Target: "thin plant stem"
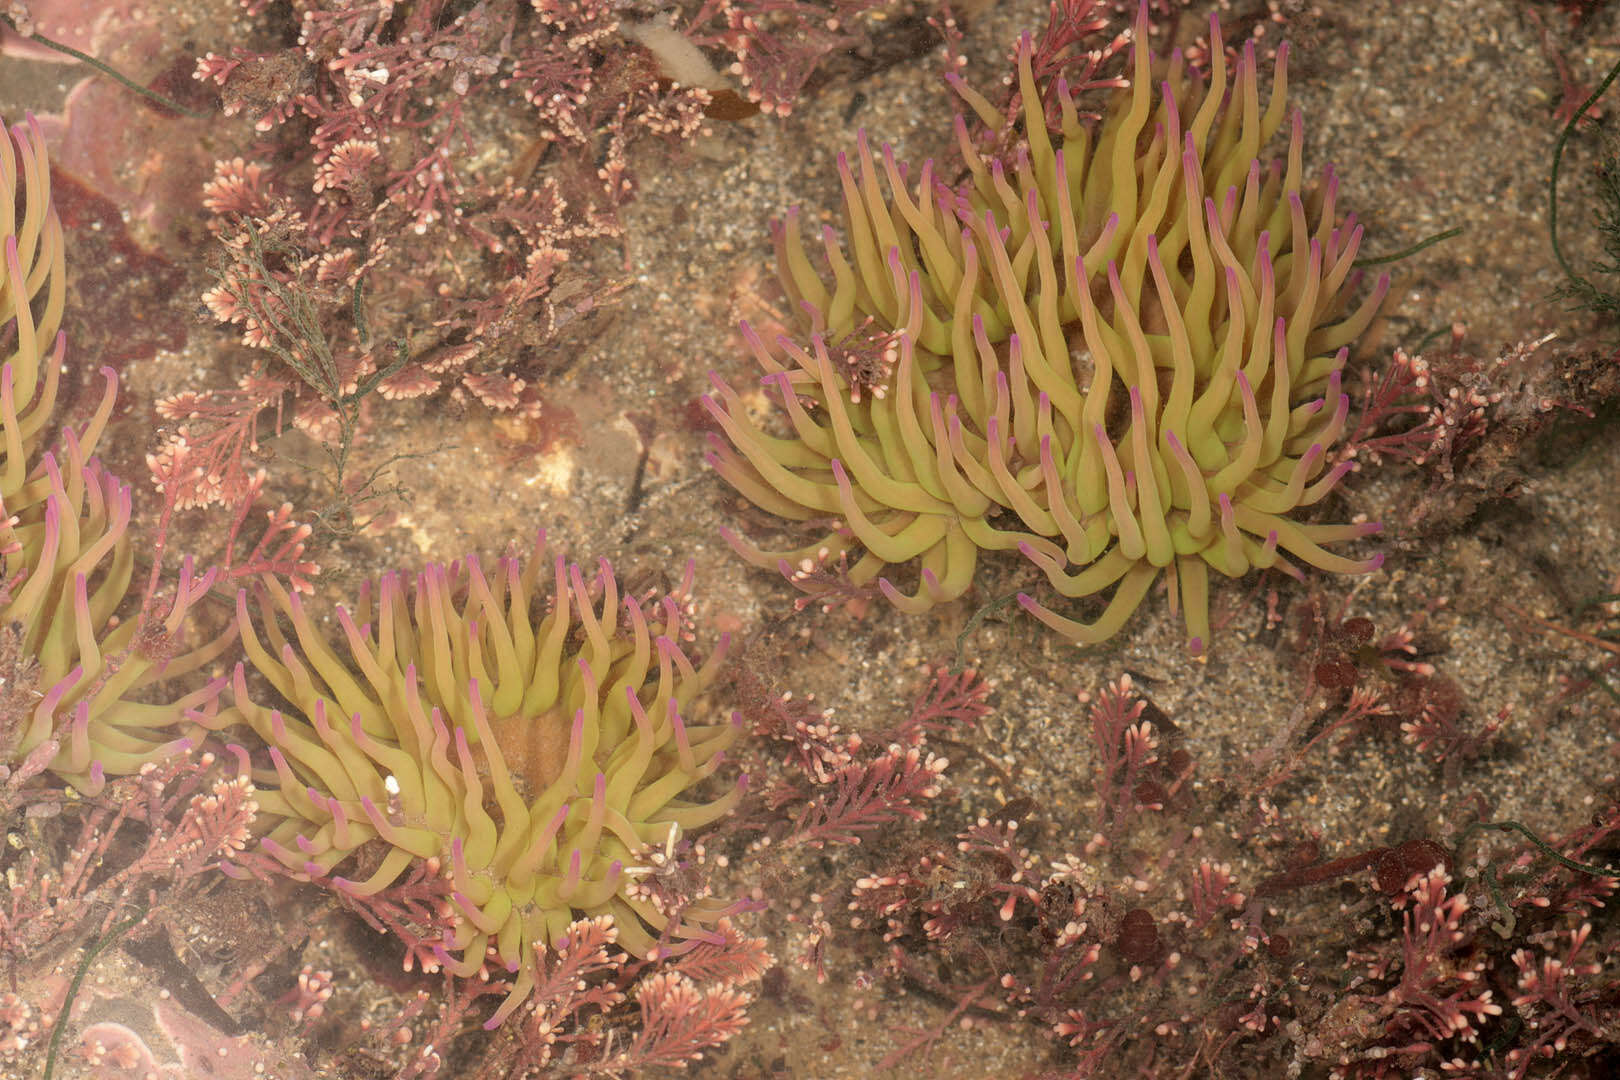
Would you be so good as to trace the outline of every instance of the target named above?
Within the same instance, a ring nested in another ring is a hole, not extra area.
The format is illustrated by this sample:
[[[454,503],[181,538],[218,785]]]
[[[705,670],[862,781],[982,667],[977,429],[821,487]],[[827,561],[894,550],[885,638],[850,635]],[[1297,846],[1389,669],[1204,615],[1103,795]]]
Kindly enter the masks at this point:
[[[1549,179],[1549,193],[1548,224],[1550,244],[1559,266],[1575,287],[1589,294],[1598,293],[1596,287],[1574,269],[1564,254],[1558,240],[1558,217],[1557,188],[1563,152],[1579,121],[1620,75],[1620,62],[1617,62],[1588,98],[1576,109],[1561,133],[1555,145]]]
[[[27,35],[28,39],[61,53],[89,66],[117,82],[133,92],[156,102],[175,113],[194,119],[209,119],[213,114],[209,112],[200,112],[189,109],[173,99],[139,84],[104,62],[73,47],[40,34]]]
[[[1458,226],[1430,236],[1404,249],[1388,255],[1358,259],[1352,265],[1357,268],[1381,265],[1402,260],[1433,245],[1461,234],[1464,230],[1464,226]]]
[[[56,1023],[53,1029],[43,1073],[42,1080],[51,1080],[62,1040],[69,1025],[71,1009],[79,989],[90,967],[103,951],[146,917],[147,909],[143,906],[138,908],[132,917],[114,926],[88,949],[82,959],[68,988]]]

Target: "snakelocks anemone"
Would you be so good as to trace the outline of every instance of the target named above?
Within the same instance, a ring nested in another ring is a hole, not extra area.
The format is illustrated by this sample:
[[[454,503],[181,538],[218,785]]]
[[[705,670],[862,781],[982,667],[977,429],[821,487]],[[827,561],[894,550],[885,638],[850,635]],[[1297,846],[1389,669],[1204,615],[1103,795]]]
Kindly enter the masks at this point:
[[[1083,121],[1065,83],[1037,86],[1027,36],[1018,53],[1026,138],[1010,161],[982,157],[959,116],[955,126],[968,177],[953,189],[925,162],[914,180],[886,146],[879,166],[862,134],[853,164],[840,155],[845,240],[822,230],[826,276],[814,269],[796,212],[776,229],[779,278],[811,329],[807,347],[781,336],[773,346],[742,326],[782,424],[773,435],[749,415],[754,403],[718,378],[706,404],[726,437],[712,439],[711,464],[741,493],[771,514],[831,529],[797,550],[763,551],[728,531],[727,538],[748,561],[795,577],[860,551],[847,573],[856,585],[875,580],[894,605],[912,613],[961,596],[972,583],[979,551],[1019,549],[1065,597],[1111,596],[1092,622],[1073,621],[1021,594],[1024,607],[1077,644],[1115,635],[1163,572],[1196,652],[1209,641],[1208,570],[1235,578],[1255,568],[1366,573],[1382,563],[1333,553],[1327,546],[1377,532],[1378,525],[1300,523],[1296,513],[1326,497],[1350,467],[1331,463],[1350,405],[1340,383],[1350,343],[1369,323],[1388,288],[1384,277],[1352,311],[1361,226],[1338,215],[1334,174],[1309,187],[1302,168],[1303,124],[1295,111],[1284,162],[1258,157],[1286,117],[1286,48],[1279,49],[1269,100],[1263,108],[1253,43],[1245,47],[1230,84],[1218,24],[1212,24],[1209,82],[1188,70],[1180,54],[1156,59],[1147,48],[1145,5],[1137,21],[1128,89],[1111,91],[1098,124]],[[909,594],[881,575],[887,566],[920,561],[920,584]],[[958,92],[993,129],[1001,120],[985,99],[958,83]],[[1056,99],[1060,131],[1049,132],[1042,100]]]
[[[186,713],[207,708],[221,685],[202,685],[176,701],[161,704],[129,700],[152,684],[191,673],[218,656],[232,639],[227,635],[183,654],[177,644],[190,607],[206,593],[214,574],[195,577],[188,560],[169,612],[141,611],[129,591],[135,559],[127,529],[131,512],[130,490],[90,457],[113,408],[117,381],[108,368],[99,405],[82,431],[62,431],[62,457],[40,450],[50,435],[66,341],[59,329],[64,304],[65,260],[63,234],[50,198],[49,167],[39,126],[32,118],[0,137],[0,227],[4,263],[0,270],[0,309],[15,347],[0,369],[0,574],[0,763],[20,762],[39,752],[54,773],[84,793],[99,793],[108,775],[128,775],[179,750],[198,729]]]
[[[423,569],[409,591],[396,573],[363,590],[354,611],[337,609],[345,655],[330,646],[299,599],[267,581],[255,615],[245,594],[239,596],[237,620],[248,659],[288,705],[272,709],[252,701],[241,664],[234,677],[235,704],[206,722],[214,728],[245,722],[267,742],[274,773],[259,794],[261,820],[274,822],[261,848],[288,869],[356,895],[376,895],[420,859],[450,882],[454,934],[433,949],[440,964],[461,976],[475,975],[491,960],[515,975],[511,993],[489,1023],[498,1024],[529,996],[539,956],[579,916],[613,915],[620,946],[640,956],[663,955],[714,937],[711,928],[732,907],[703,898],[672,911],[655,878],[688,833],[728,813],[746,787],[746,776],[712,802],[682,798],[717,769],[740,730],[740,716],[703,721],[700,698],[723,660],[725,641],[697,667],[684,654],[692,572],[663,599],[623,595],[605,559],[591,575],[560,557],[548,561],[542,533],[528,558],[502,557],[488,575],[475,557]],[[332,872],[374,866],[361,881]],[[370,862],[359,853],[375,840]]]

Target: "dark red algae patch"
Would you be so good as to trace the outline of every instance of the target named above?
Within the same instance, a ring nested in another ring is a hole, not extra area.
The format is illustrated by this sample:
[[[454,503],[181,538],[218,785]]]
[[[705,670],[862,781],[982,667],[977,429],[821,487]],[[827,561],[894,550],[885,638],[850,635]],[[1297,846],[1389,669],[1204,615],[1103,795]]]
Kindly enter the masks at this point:
[[[63,323],[71,354],[85,362],[87,370],[109,365],[121,373],[129,363],[152,359],[159,350],[176,351],[187,341],[186,307],[174,301],[187,281],[185,271],[160,254],[144,249],[130,237],[118,206],[57,167],[51,170],[52,197],[65,232],[69,270],[69,296]]]

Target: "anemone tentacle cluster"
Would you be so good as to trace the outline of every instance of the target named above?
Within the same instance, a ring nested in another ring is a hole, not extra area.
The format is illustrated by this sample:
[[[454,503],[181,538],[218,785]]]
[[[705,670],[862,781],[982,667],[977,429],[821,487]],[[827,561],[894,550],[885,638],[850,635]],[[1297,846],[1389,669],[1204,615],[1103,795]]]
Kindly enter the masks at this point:
[[[0,313],[16,345],[0,367],[0,420],[5,438],[0,448],[0,504],[5,518],[20,517],[44,504],[50,488],[39,452],[49,433],[65,349],[65,336],[59,329],[64,306],[66,272],[63,233],[51,198],[49,164],[38,123],[30,116],[28,124],[11,127],[0,141],[0,236],[4,260],[0,270]],[[79,441],[86,453],[92,451],[99,426],[93,424]],[[15,554],[16,537],[4,537],[7,554]]]
[[[451,884],[455,934],[434,949],[441,965],[462,976],[479,973],[490,956],[516,975],[509,997],[489,1023],[498,1024],[530,994],[539,951],[560,941],[576,917],[612,914],[621,946],[638,955],[663,955],[702,939],[731,906],[707,898],[672,912],[648,879],[687,833],[722,816],[739,800],[747,777],[714,801],[690,801],[682,796],[716,771],[740,730],[740,716],[698,724],[698,699],[722,663],[725,641],[696,667],[682,649],[692,576],[658,602],[623,594],[605,559],[591,577],[559,556],[548,562],[542,532],[528,558],[502,557],[488,575],[475,557],[423,569],[409,592],[395,573],[363,591],[354,611],[337,609],[346,655],[328,645],[301,600],[268,581],[255,606],[241,593],[237,620],[248,659],[291,708],[268,708],[253,702],[241,664],[234,677],[235,703],[206,722],[217,728],[245,722],[268,743],[274,776],[266,775],[260,813],[277,822],[261,840],[263,850],[289,870],[359,896],[390,887],[417,860],[428,860]],[[362,881],[338,875],[372,839],[381,841],[382,859]]]
[[[716,376],[707,406],[726,437],[712,439],[711,464],[757,506],[790,521],[833,521],[832,530],[796,550],[764,551],[727,531],[727,539],[751,563],[792,575],[861,550],[848,573],[857,585],[875,581],[894,605],[912,613],[961,596],[971,586],[980,550],[1021,550],[1065,597],[1113,594],[1093,622],[1072,621],[1021,595],[1024,607],[1074,642],[1092,643],[1116,634],[1163,572],[1196,652],[1209,641],[1208,570],[1234,577],[1264,566],[1302,573],[1290,558],[1331,572],[1369,572],[1382,562],[1332,553],[1327,546],[1377,532],[1377,524],[1301,524],[1292,515],[1326,497],[1350,467],[1330,464],[1350,405],[1341,383],[1349,343],[1370,323],[1388,287],[1384,277],[1352,311],[1362,227],[1337,213],[1335,176],[1308,190],[1302,167],[1303,124],[1295,111],[1285,161],[1262,163],[1259,155],[1286,117],[1286,48],[1279,48],[1271,95],[1263,108],[1253,43],[1245,47],[1230,85],[1218,24],[1212,24],[1209,83],[1188,70],[1180,54],[1156,59],[1146,46],[1145,6],[1136,26],[1130,89],[1113,91],[1098,127],[1083,122],[1065,84],[1037,86],[1027,35],[1017,57],[1027,137],[1011,162],[982,157],[958,115],[955,130],[970,176],[953,189],[925,162],[914,181],[885,146],[880,167],[862,133],[854,163],[840,155],[846,238],[822,230],[827,279],[814,268],[796,211],[775,229],[779,278],[811,325],[808,348],[784,336],[770,346],[745,323],[742,328],[786,431],[772,435],[749,414],[749,400]],[[864,387],[834,360],[839,349],[874,329],[888,349],[878,386]],[[888,565],[920,561],[920,584],[908,595],[881,575]],[[957,92],[994,128],[999,115],[979,94],[956,82]],[[1044,118],[1042,89],[1054,94],[1062,115],[1055,142]]]
[[[116,377],[104,368],[104,390],[95,412],[82,431],[63,430],[61,456],[46,451],[67,342],[60,328],[65,292],[65,254],[62,230],[50,196],[49,166],[39,125],[31,118],[0,138],[0,236],[3,240],[0,307],[16,346],[0,368],[0,559],[5,564],[0,600],[0,651],[8,660],[4,708],[0,712],[0,762],[21,760],[36,752],[51,753],[48,768],[84,793],[98,793],[108,775],[128,775],[179,750],[198,729],[187,712],[208,710],[222,683],[207,684],[163,704],[131,701],[130,697],[149,685],[191,673],[217,656],[230,642],[226,636],[179,656],[174,647],[192,605],[207,591],[215,574],[196,575],[187,561],[170,610],[163,618],[127,611],[134,556],[128,529],[131,510],[130,490],[91,456],[114,406]],[[55,753],[39,749],[54,737]]]

